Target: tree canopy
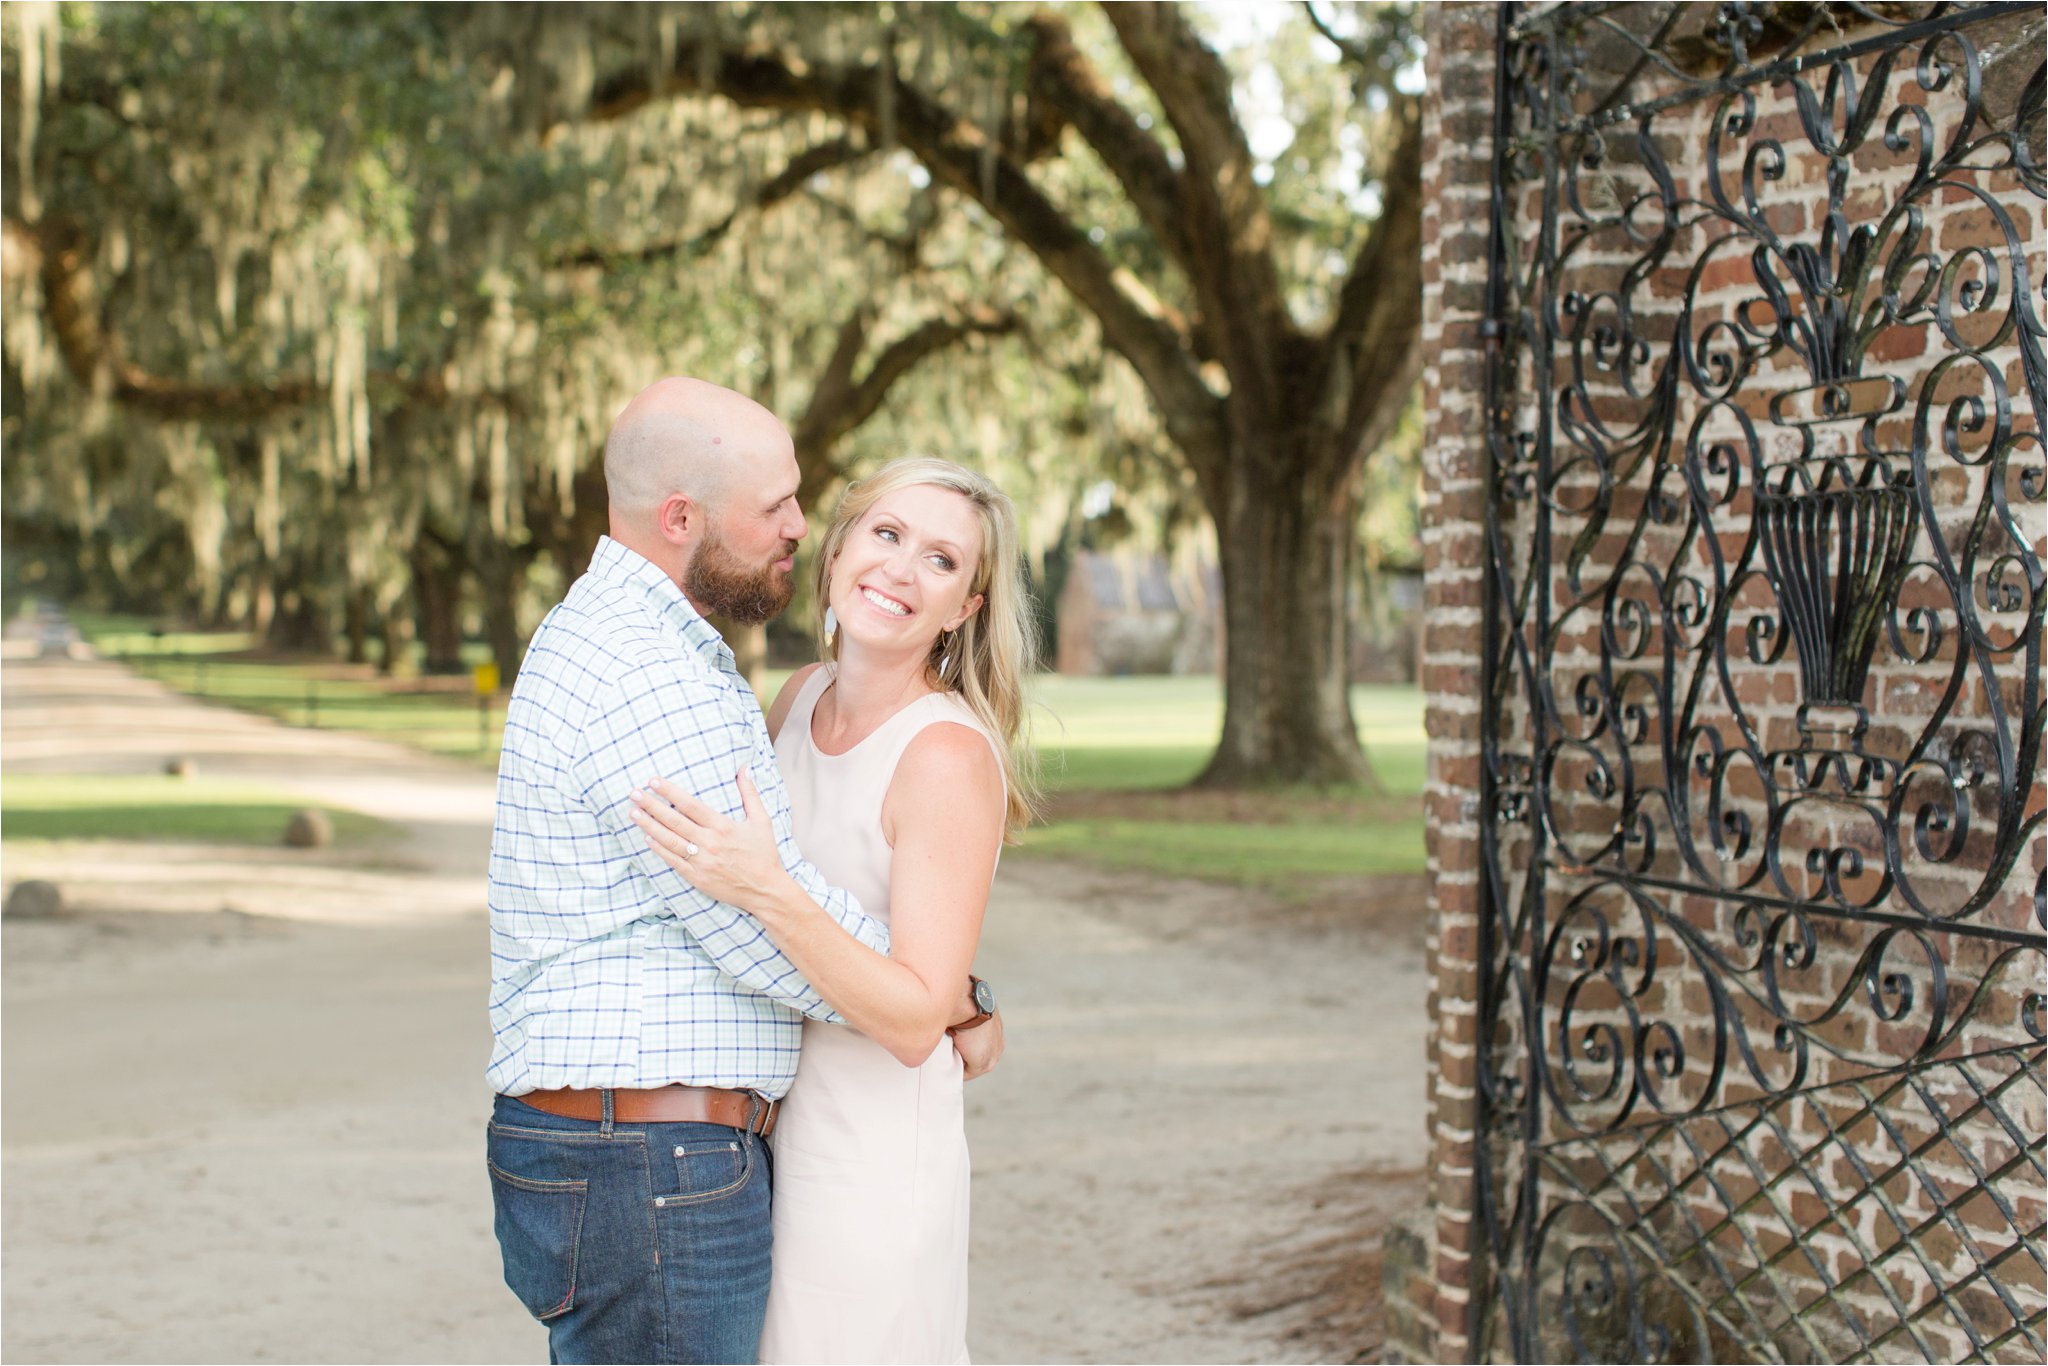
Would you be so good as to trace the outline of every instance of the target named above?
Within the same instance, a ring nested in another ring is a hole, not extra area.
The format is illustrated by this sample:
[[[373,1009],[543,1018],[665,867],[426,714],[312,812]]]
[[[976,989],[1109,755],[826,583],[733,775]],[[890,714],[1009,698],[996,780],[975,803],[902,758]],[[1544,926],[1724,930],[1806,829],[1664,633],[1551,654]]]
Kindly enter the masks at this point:
[[[1082,488],[1113,472],[1212,518],[1226,579],[1227,729],[1211,777],[1223,782],[1347,778],[1363,768],[1343,697],[1342,596],[1355,558],[1361,468],[1399,416],[1416,373],[1419,142],[1408,13],[1397,7],[1299,7],[1267,31],[1231,36],[1228,17],[1172,5],[840,4],[477,6],[8,5],[5,182],[5,514],[10,547],[58,547],[135,599],[245,618],[283,638],[402,650],[416,621],[435,661],[450,661],[465,599],[476,602],[508,671],[538,606],[576,570],[602,522],[601,440],[612,413],[649,378],[681,370],[751,391],[791,422],[813,503],[879,453],[929,448],[984,464],[1017,493],[1040,550],[1060,533]]]

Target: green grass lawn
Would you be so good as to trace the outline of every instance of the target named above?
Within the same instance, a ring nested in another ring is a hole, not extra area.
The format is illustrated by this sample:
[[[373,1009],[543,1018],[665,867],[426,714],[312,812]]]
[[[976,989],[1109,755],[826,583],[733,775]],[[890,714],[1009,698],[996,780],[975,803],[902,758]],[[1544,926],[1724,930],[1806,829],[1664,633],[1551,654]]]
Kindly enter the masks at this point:
[[[503,722],[502,695],[482,714],[467,677],[385,679],[366,667],[323,661],[281,660],[250,653],[251,639],[244,633],[165,632],[158,638],[140,618],[76,612],[71,618],[92,646],[181,691],[273,717],[286,723],[369,733],[495,769]]]
[[[1215,879],[1286,893],[1308,890],[1328,880],[1422,871],[1424,856],[1421,819],[1357,824],[1348,819],[1268,824],[1170,819],[1060,819],[1027,833],[1023,847],[1030,854],[1077,858],[1112,866],[1176,876]]]
[[[1048,676],[1035,689],[1034,739],[1041,750],[1051,820],[1025,834],[1023,852],[1172,875],[1203,877],[1295,895],[1336,879],[1422,871],[1425,857],[1419,796],[1424,776],[1423,701],[1415,687],[1363,685],[1352,688],[1353,717],[1383,789],[1281,789],[1233,794],[1176,792],[1196,776],[1209,758],[1221,729],[1222,695],[1216,680],[1207,677],[1075,678]]]
[[[1351,689],[1353,714],[1382,789],[1278,790],[1239,794],[1176,793],[1201,771],[1221,731],[1222,693],[1214,677],[1070,678],[1047,674],[1033,683],[1033,734],[1042,758],[1050,819],[1026,834],[1023,852],[1152,871],[1206,877],[1288,892],[1328,880],[1422,871],[1424,860],[1420,796],[1424,774],[1423,699],[1413,686],[1361,685]],[[298,723],[369,733],[425,749],[494,766],[503,716],[495,706],[480,737],[477,704],[463,679],[388,680],[359,667],[262,658],[248,653],[247,636],[167,633],[155,638],[144,621],[80,613],[72,618],[101,652],[118,655],[175,688]],[[767,696],[772,699],[788,673],[770,671]]]
[[[1049,674],[1034,683],[1033,738],[1041,755],[1047,787],[1056,790],[1136,790],[1180,787],[1192,780],[1206,763],[1221,731],[1223,703],[1220,685],[1210,677],[1072,678]],[[1423,701],[1418,687],[1389,685],[1356,685],[1350,690],[1354,719],[1376,773],[1389,794],[1420,794],[1424,775]]]
[[[212,780],[202,776],[186,779],[157,775],[8,774],[0,782],[0,835],[7,840],[83,840],[182,841],[279,845],[291,812],[309,804],[293,795],[247,784]],[[324,808],[332,819],[337,845],[366,845],[389,831],[385,823],[353,811]]]
[[[142,664],[153,658],[196,655],[212,656],[246,652],[256,643],[250,633],[164,629],[142,618],[128,615],[67,609],[66,615],[82,636],[103,654],[123,657]]]

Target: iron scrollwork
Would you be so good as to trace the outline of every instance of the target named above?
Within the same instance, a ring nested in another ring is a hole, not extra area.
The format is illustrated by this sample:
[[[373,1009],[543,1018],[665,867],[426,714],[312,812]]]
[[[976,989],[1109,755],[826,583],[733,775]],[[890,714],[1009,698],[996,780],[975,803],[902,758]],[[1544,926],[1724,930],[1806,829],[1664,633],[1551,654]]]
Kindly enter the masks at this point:
[[[2009,109],[1986,100],[1986,54],[2038,5],[1578,4],[1504,9],[1499,68],[1488,381],[1489,515],[1485,801],[1478,1199],[1493,1276],[1479,1333],[1496,1355],[1644,1359],[1896,1357],[2039,1360],[2048,1287],[2041,1214],[2021,1193],[2048,1180],[2041,1120],[2048,890],[2041,843],[2048,370],[2043,358],[2041,73]]]

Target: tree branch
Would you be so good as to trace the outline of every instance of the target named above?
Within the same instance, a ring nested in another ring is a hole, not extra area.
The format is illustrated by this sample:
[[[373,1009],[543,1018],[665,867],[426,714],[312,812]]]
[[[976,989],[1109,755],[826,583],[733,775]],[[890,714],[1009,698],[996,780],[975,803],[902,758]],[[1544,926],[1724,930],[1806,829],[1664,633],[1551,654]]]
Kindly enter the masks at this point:
[[[1123,285],[1099,249],[1030,180],[1019,161],[1000,147],[991,148],[982,129],[898,78],[894,98],[896,137],[939,181],[979,203],[1098,319],[1106,342],[1127,358],[1154,396],[1171,436],[1196,466],[1221,470],[1227,458],[1228,434],[1222,401],[1209,391],[1196,370],[1184,329],[1147,307]],[[658,96],[714,92],[747,107],[827,112],[875,136],[877,71],[872,67],[798,67],[759,51],[718,50],[705,55],[694,41],[681,46],[667,79],[651,84],[644,66],[622,71],[593,92],[588,119],[618,118]],[[992,174],[984,177],[984,158],[992,159]]]
[[[1383,212],[1359,248],[1339,295],[1338,308],[1329,331],[1323,402],[1334,411],[1347,444],[1359,442],[1377,412],[1390,403],[1398,410],[1417,371],[1422,313],[1420,272],[1422,127],[1419,112],[1411,103],[1383,177]]]
[[[873,149],[862,139],[843,137],[808,148],[790,160],[782,170],[759,186],[719,222],[692,237],[672,239],[622,251],[591,247],[559,256],[554,264],[565,267],[590,266],[603,267],[631,262],[643,263],[676,258],[697,259],[711,250],[728,234],[744,211],[765,212],[799,193],[813,176],[859,161]]]
[[[840,440],[878,412],[893,386],[925,359],[975,336],[1000,336],[1018,331],[1022,324],[1013,314],[980,308],[957,317],[930,319],[883,349],[862,379],[853,380],[854,365],[866,340],[871,312],[862,304],[843,322],[834,353],[814,386],[810,400],[792,432],[801,472],[800,502],[814,501],[818,493],[843,475],[843,469],[831,453]]]
[[[1373,65],[1371,54],[1362,47],[1338,34],[1320,16],[1311,0],[1302,0],[1302,7],[1309,21],[1319,34],[1337,48],[1341,57],[1350,63],[1370,70]]]
[[[1180,178],[1180,211],[1194,254],[1190,275],[1204,310],[1221,324],[1224,362],[1235,391],[1257,380],[1269,406],[1283,393],[1280,369],[1296,334],[1273,253],[1274,231],[1262,191],[1255,180],[1253,156],[1233,110],[1230,73],[1218,56],[1191,30],[1177,5],[1147,2],[1110,5],[1103,8],[1132,62],[1159,99],[1178,137],[1187,168]]]
[[[916,272],[924,245],[937,221],[937,214],[930,208],[934,192],[927,190],[916,199],[906,215],[907,221],[902,232],[893,234],[881,231],[867,223],[854,208],[836,197],[820,194],[813,195],[813,201],[819,208],[840,221],[872,245],[884,250],[905,275]]]
[[[47,218],[33,228],[10,217],[5,221],[6,273],[34,271],[39,275],[48,323],[68,371],[81,386],[93,391],[104,385],[109,398],[122,406],[160,420],[217,421],[257,421],[325,398],[329,388],[308,375],[282,376],[259,382],[207,382],[186,380],[150,372],[128,360],[120,341],[90,300],[87,264],[92,254],[84,229],[73,220]],[[369,383],[420,401],[439,403],[463,396],[517,408],[517,399],[508,392],[493,391],[456,395],[439,372],[416,376],[380,370],[367,376]]]
[[[1029,21],[1035,39],[1029,76],[1034,91],[1063,111],[1123,187],[1146,224],[1174,260],[1192,273],[1193,248],[1184,229],[1178,174],[1160,144],[1115,97],[1107,82],[1077,47],[1065,19],[1043,11]]]
[[[841,423],[837,417],[850,406],[856,385],[854,373],[860,354],[865,347],[873,310],[867,303],[857,304],[841,324],[831,356],[813,384],[805,410],[791,429],[804,484],[812,483],[810,471],[814,463],[828,462],[831,446],[857,423]]]

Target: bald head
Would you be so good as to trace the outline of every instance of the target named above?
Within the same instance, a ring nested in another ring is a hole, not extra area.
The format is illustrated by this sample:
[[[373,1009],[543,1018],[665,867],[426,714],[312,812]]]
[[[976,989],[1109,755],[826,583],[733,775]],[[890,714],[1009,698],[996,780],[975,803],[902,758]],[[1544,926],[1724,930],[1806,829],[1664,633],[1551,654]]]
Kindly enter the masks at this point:
[[[743,622],[763,622],[786,606],[793,583],[794,554],[807,529],[797,499],[800,474],[790,433],[769,411],[739,393],[699,380],[674,376],[659,381],[635,397],[618,417],[608,437],[605,456],[610,536],[663,570],[700,609]]]
[[[786,460],[791,450],[790,436],[782,423],[760,404],[730,389],[685,376],[659,379],[631,400],[616,420],[607,439],[604,467],[609,503],[614,514],[647,514],[678,493],[708,509],[719,508],[762,459]]]

